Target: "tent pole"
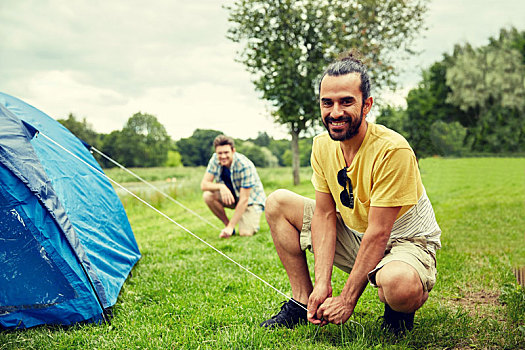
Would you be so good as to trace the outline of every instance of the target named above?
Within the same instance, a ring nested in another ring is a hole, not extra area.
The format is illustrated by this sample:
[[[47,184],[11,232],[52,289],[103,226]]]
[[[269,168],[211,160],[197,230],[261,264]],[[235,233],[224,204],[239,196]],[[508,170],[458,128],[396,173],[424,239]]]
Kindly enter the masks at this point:
[[[92,289],[96,297],[97,301],[101,308],[102,312],[102,316],[104,323],[110,323],[110,322],[106,316],[105,311],[105,309],[102,302],[88,273],[83,263],[75,252],[75,254],[77,257],[84,273],[86,276]]]

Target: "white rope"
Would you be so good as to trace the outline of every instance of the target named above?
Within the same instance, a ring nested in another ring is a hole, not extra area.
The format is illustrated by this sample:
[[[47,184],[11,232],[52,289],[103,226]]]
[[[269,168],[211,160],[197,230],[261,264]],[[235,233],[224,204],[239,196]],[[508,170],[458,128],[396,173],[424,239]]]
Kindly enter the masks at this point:
[[[220,228],[209,221],[194,211],[184,205],[163,191],[152,184],[145,180],[137,174],[128,169],[102,152],[91,145],[91,149],[117,166],[123,170],[124,170],[144,183],[161,194],[167,198],[180,206],[196,216],[217,230],[221,230]]]
[[[171,218],[167,215],[156,208],[108,176],[104,172],[93,166],[77,156],[46,135],[40,132],[40,134],[53,143],[85,164],[105,177],[120,188],[140,201],[144,204],[182,229],[206,245],[214,250],[218,253],[232,262],[265,284],[273,289],[280,294],[289,299],[289,297],[285,294],[261,278],[256,275],[248,269],[243,266],[201,238]]]
[[[206,245],[216,252],[236,265],[278,293],[294,303],[306,311],[308,311],[307,308],[272,285],[233,259],[186,228],[150,204],[146,201],[129,190],[108,176],[101,170],[88,163],[46,135],[39,131],[38,135],[41,135],[92,169],[96,171],[123,190],[162,216]],[[357,324],[363,328],[363,338],[365,333],[364,327],[358,322],[351,320],[347,320],[353,323]],[[160,192],[155,186],[151,185],[152,187]],[[148,182],[142,179],[140,180],[147,183]],[[124,169],[126,169],[123,166],[119,165]],[[170,196],[166,195],[167,197],[171,198]]]

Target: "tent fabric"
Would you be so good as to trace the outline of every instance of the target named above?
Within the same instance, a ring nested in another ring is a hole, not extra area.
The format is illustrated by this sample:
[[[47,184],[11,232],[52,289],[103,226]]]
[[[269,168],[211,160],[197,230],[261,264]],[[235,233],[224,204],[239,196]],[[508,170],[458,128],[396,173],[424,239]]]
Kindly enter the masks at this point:
[[[110,182],[105,178],[100,167],[81,141],[60,124],[39,110],[11,96],[0,93],[0,326],[7,328],[24,328],[47,323],[67,325],[82,321],[97,322],[101,320],[103,311],[115,304],[122,285],[140,256],[139,250],[124,209]],[[63,149],[50,141],[47,137],[57,142]]]

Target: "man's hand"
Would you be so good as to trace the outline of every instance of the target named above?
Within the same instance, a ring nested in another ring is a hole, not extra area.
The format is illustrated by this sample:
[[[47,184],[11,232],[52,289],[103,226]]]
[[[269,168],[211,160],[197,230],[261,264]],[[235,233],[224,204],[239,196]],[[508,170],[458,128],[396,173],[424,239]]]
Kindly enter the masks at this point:
[[[232,205],[235,203],[235,199],[229,188],[226,185],[222,184],[222,185],[220,188],[220,195],[222,203],[223,203],[228,206]]]
[[[307,308],[308,310],[307,317],[308,321],[316,325],[325,326],[328,322],[322,318],[322,314],[319,318],[318,307],[324,303],[326,299],[332,296],[332,288],[330,283],[326,284],[328,285],[315,284],[314,288],[312,292],[309,297]]]
[[[330,297],[325,300],[318,308],[316,317],[323,320],[325,323],[342,324],[346,322],[350,317],[354,310],[355,304],[349,303],[340,296],[335,297]]]
[[[230,238],[232,236],[234,228],[225,227],[221,232],[219,236],[221,238]]]

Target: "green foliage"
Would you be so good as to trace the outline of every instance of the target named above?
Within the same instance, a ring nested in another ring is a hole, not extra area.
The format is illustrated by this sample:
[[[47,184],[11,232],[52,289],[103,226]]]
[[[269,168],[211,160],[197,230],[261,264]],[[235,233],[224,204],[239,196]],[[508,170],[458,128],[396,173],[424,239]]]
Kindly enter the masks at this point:
[[[464,142],[466,134],[466,129],[458,122],[447,123],[443,121],[439,120],[430,125],[430,138],[434,147],[437,150],[439,155],[446,156],[460,156],[465,153],[465,149]]]
[[[446,72],[447,83],[452,90],[446,100],[473,116],[469,136],[472,140],[472,148],[476,151],[519,151],[525,148],[523,141],[525,137],[525,122],[523,117],[525,113],[525,66],[523,53],[516,48],[525,37],[525,32],[520,34],[515,30],[501,30],[499,39],[492,39],[489,45],[475,49],[468,45],[456,48],[453,65]]]
[[[434,63],[427,71],[423,72],[423,80],[416,89],[410,91],[407,98],[407,121],[403,129],[407,135],[410,143],[418,157],[430,156],[439,153],[431,139],[430,134],[430,126],[435,122],[439,120],[446,122],[450,122],[462,117],[463,112],[458,108],[445,101],[450,90],[446,83],[445,75],[451,60],[447,55],[443,61]]]
[[[261,150],[263,153],[264,154],[266,167],[270,167],[273,168],[279,166],[278,160],[276,156],[272,154],[270,150],[266,147],[262,147]]]
[[[273,140],[273,138],[268,147],[272,154],[277,157],[279,166],[286,166],[287,163],[284,161],[283,157],[287,150],[291,153],[290,142],[291,141],[283,139],[277,140]],[[291,167],[291,162],[287,165]]]
[[[171,141],[163,125],[159,123],[155,116],[148,114],[144,114],[139,112],[130,117],[121,131],[115,131],[104,137],[102,151],[109,156],[126,167],[140,166],[145,167],[164,165],[167,159]]]
[[[492,41],[492,44],[475,50],[467,44],[455,58],[454,63],[447,71],[447,83],[452,90],[447,100],[465,111],[474,108],[480,109],[481,114],[489,104],[498,103],[501,107],[523,111],[525,107],[525,66],[522,61],[522,54],[511,46],[511,38],[505,37],[499,41]]]
[[[278,165],[278,160],[271,152],[267,147],[260,147],[253,142],[249,141],[236,141],[236,151],[243,154],[247,157],[253,162],[256,167],[274,167]],[[267,142],[270,142],[269,138]]]
[[[300,165],[301,167],[310,166],[311,151],[312,151],[313,138],[301,138],[299,141],[300,161]]]
[[[459,133],[452,135],[438,134],[446,131],[444,125],[457,122],[466,128],[462,153],[517,153],[525,151],[525,33],[512,28],[508,30],[502,29],[498,38],[489,38],[489,45],[475,49],[468,44],[462,46],[456,45],[452,55],[444,55],[443,60],[435,63],[423,72],[422,80],[417,87],[408,93],[406,111],[389,107],[382,109],[376,121],[396,130],[406,137],[419,158],[434,155],[451,153],[458,154],[449,147],[455,143],[454,149],[459,150],[459,137],[463,134],[460,127],[451,128]]]
[[[500,301],[507,306],[508,315],[513,323],[520,325],[520,330],[525,338],[525,288],[519,284],[507,283],[502,288],[500,297]]]
[[[259,134],[257,138],[245,140],[239,139],[235,139],[235,143],[236,151],[245,155],[254,163],[256,167],[273,167],[291,165],[291,158],[290,141],[285,139],[277,140],[264,132]],[[191,137],[182,139],[176,142],[176,147],[181,156],[183,166],[206,166],[214,151],[213,146],[213,139],[222,132],[214,130],[207,130],[197,129]],[[309,166],[312,138],[301,138],[299,141],[301,153],[301,166]]]
[[[100,150],[108,156],[117,161],[123,160],[119,156],[119,154],[123,148],[125,153],[125,141],[120,131],[115,130],[109,134],[105,135],[102,142],[102,146]],[[106,168],[110,168],[115,165],[106,159],[104,157],[100,162],[102,166]]]
[[[423,72],[422,79],[417,88],[411,90],[407,97],[407,108],[405,109],[387,106],[382,108],[376,120],[377,123],[382,124],[396,131],[405,137],[409,142],[419,158],[432,155],[439,153],[432,141],[430,135],[430,125],[439,120],[447,122],[452,121],[456,118],[462,116],[463,112],[458,108],[450,104],[445,102],[447,96],[450,90],[446,84],[446,80],[445,76],[448,64],[450,66],[450,57],[445,57],[443,61],[434,63],[429,69]]]
[[[189,138],[183,138],[176,142],[176,147],[182,158],[182,162],[184,166],[206,166],[208,163],[210,158],[214,152],[213,146],[213,142],[216,136],[224,133],[216,130],[202,129],[196,129]]]
[[[98,134],[86,120],[84,117],[81,121],[76,119],[76,118],[71,112],[66,119],[56,119],[72,133],[77,137],[92,146],[99,148],[101,141],[101,135]]]
[[[179,152],[173,150],[169,150],[168,152],[167,159],[165,165],[169,167],[178,167],[183,166],[181,156]]]
[[[406,130],[408,122],[408,118],[407,114],[405,110],[399,107],[386,106],[381,109],[375,121],[377,124],[381,124],[403,135],[406,139],[410,140],[410,136]]]
[[[398,58],[403,55],[391,55],[407,49],[422,26],[424,13],[426,9],[426,1],[401,2],[396,0],[371,0],[356,2],[340,0],[307,0],[303,1],[283,0],[238,0],[226,8],[230,11],[229,21],[233,24],[227,35],[232,41],[243,44],[243,48],[239,54],[239,59],[253,75],[256,90],[262,93],[262,97],[272,103],[274,119],[278,124],[288,125],[292,138],[294,177],[298,183],[299,150],[298,141],[300,134],[319,124],[317,99],[314,90],[322,70],[336,55],[353,47],[359,49],[363,55],[370,60],[369,68],[374,81],[378,87],[392,84],[395,74],[394,57]]]
[[[504,153],[521,152],[525,150],[525,118],[525,113],[520,113],[515,110],[511,110],[504,108],[497,104],[488,106],[486,111],[482,114],[480,114],[480,118],[475,126],[469,129],[471,134],[467,138],[472,144],[472,151],[490,153]]]
[[[257,138],[253,140],[248,140],[251,141],[256,145],[262,147],[268,147],[270,144],[272,140],[272,138],[265,132],[258,132],[258,134]]]
[[[299,141],[299,148],[300,156],[299,158],[301,167],[310,166],[310,162],[313,138],[300,138]],[[287,149],[282,156],[283,166],[292,166],[292,153],[291,149]]]

